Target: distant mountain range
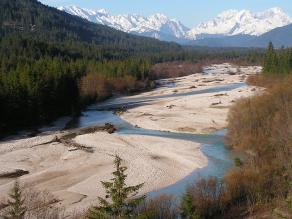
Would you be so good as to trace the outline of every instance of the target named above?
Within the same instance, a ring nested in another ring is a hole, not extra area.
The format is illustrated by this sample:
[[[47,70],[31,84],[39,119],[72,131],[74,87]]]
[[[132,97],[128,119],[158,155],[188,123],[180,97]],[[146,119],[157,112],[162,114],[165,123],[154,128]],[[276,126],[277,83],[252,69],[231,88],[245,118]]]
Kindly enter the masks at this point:
[[[138,15],[112,15],[104,9],[96,10],[82,8],[75,6],[58,7],[58,9],[67,13],[81,17],[90,21],[108,26],[125,32],[154,38],[166,41],[172,41],[184,44],[189,44],[203,46],[213,46],[218,47],[222,46],[249,47],[265,47],[269,41],[275,41],[276,46],[291,46],[292,36],[282,33],[289,30],[289,26],[281,30],[282,27],[292,24],[292,18],[279,8],[272,8],[265,11],[256,13],[246,10],[228,10],[223,12],[211,21],[204,22],[193,28],[189,28],[176,19],[171,19],[162,14],[157,14],[146,17]]]
[[[175,19],[170,19],[162,14],[156,14],[148,17],[144,17],[139,15],[110,15],[105,9],[97,10],[86,9],[75,6],[68,6],[66,7],[59,7],[58,9],[66,12],[70,14],[78,16],[93,22],[109,26],[111,27],[125,32],[151,37],[162,40],[171,41],[180,41],[186,39],[186,33],[190,30],[180,22]]]

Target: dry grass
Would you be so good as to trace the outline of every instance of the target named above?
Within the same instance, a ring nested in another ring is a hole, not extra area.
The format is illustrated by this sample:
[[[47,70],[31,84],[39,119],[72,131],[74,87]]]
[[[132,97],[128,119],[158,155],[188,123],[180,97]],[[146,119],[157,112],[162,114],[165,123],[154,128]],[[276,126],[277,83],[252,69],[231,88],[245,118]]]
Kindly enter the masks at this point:
[[[153,66],[152,71],[154,79],[169,78],[179,77],[186,76],[188,75],[197,73],[202,72],[203,63],[182,62],[176,61],[174,62],[167,62],[156,64]]]
[[[225,181],[231,195],[240,198],[244,197],[243,201],[247,201],[251,207],[252,204],[263,204],[285,199],[291,191],[292,171],[292,90],[292,77],[277,76],[256,76],[248,79],[251,84],[267,87],[266,91],[263,95],[243,99],[237,102],[235,106],[230,110],[227,142],[235,148],[247,151],[249,155],[244,165],[243,169],[233,171],[227,174]]]
[[[234,218],[234,214],[239,218],[251,218],[257,215],[266,214],[270,215],[273,209],[280,205],[278,203],[285,203],[292,191],[292,123],[292,77],[269,77],[258,76],[248,79],[251,84],[267,87],[267,90],[261,95],[242,99],[236,102],[230,111],[227,139],[227,143],[234,148],[247,152],[247,158],[241,167],[229,171],[221,181],[216,179],[202,180],[188,190],[188,194],[191,194],[196,213],[202,218]]]
[[[61,219],[65,218],[72,219],[85,219],[85,212],[72,212],[72,214],[68,216],[65,216],[65,211],[64,207],[59,207],[59,200],[54,197],[50,192],[46,191],[38,190],[29,186],[30,185],[21,186],[22,194],[23,205],[25,208],[25,214],[23,219]],[[7,199],[2,199],[0,206],[0,219],[4,215],[4,219],[10,207],[7,203]]]
[[[179,212],[176,200],[172,195],[171,195],[164,194],[154,198],[146,200],[137,210],[138,214],[141,215],[145,215],[147,219],[177,219],[179,214]]]

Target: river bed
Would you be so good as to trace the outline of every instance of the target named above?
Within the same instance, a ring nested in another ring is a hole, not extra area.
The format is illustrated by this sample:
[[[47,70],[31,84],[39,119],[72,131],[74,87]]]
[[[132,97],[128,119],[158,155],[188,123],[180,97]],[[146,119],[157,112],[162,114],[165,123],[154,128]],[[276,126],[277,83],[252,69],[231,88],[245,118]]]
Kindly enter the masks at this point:
[[[42,133],[34,137],[11,138],[0,142],[0,173],[20,169],[30,173],[20,177],[21,182],[41,190],[48,190],[60,200],[60,204],[70,210],[83,209],[97,202],[96,196],[105,196],[104,189],[100,182],[110,180],[113,169],[113,157],[116,153],[123,159],[128,169],[127,185],[133,185],[145,182],[140,194],[148,194],[149,198],[165,192],[179,196],[184,192],[187,185],[203,177],[213,176],[222,177],[227,170],[233,167],[234,158],[240,155],[224,146],[224,134],[226,130],[228,109],[239,98],[253,95],[259,88],[246,86],[244,79],[247,75],[256,73],[260,71],[260,67],[242,67],[239,73],[234,72],[239,68],[228,64],[210,66],[205,72],[179,78],[164,80],[163,85],[151,91],[132,96],[116,97],[102,103],[91,105],[78,117],[68,123],[68,118],[61,119],[56,122],[54,127],[45,127],[41,129]],[[92,153],[68,147],[60,142],[49,143],[64,132],[63,128],[79,128],[104,124],[111,123],[117,128],[117,132],[111,134],[100,132],[80,135],[73,139],[77,143],[92,148]],[[7,194],[13,183],[14,179],[0,178],[0,196]],[[127,110],[119,114],[114,114],[112,110],[122,108]]]

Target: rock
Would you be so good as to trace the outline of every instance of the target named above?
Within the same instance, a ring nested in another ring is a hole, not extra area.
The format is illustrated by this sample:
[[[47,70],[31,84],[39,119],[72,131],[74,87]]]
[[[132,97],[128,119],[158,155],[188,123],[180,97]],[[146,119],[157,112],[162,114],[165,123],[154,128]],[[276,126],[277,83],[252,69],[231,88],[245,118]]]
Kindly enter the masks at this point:
[[[106,123],[104,129],[106,131],[110,134],[114,133],[116,130],[116,128],[114,127],[115,126],[109,123]]]
[[[170,105],[165,107],[169,108],[167,109],[171,109],[176,106],[174,105]]]

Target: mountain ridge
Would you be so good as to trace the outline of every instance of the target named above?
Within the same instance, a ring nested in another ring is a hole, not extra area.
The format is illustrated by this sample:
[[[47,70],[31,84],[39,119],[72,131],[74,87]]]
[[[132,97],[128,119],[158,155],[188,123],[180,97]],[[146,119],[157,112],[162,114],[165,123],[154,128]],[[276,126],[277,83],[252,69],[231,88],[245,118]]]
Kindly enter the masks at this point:
[[[247,35],[255,36],[259,36],[275,28],[285,26],[292,23],[292,18],[285,13],[281,8],[274,7],[264,11],[260,12],[254,13],[248,10],[228,10],[221,13],[215,18],[210,21],[204,22],[200,24],[195,28],[191,29],[190,33],[190,37],[195,38],[199,34],[214,34],[224,36]]]
[[[173,18],[169,18],[162,14],[158,13],[147,17],[135,14],[112,15],[104,9],[95,10],[83,8],[76,6],[63,6],[58,8],[59,10],[64,11],[70,14],[78,16],[93,22],[105,25],[125,32],[154,38],[167,41],[173,41],[181,43],[188,43],[191,41],[200,40],[210,38],[220,38],[228,36],[244,35],[255,36],[259,36],[279,27],[283,27],[292,23],[292,18],[288,15],[280,8],[276,7],[268,9],[264,11],[255,13],[248,10],[226,10],[210,21],[203,22],[193,28],[188,27],[178,20]]]
[[[75,15],[96,23],[101,24],[129,33],[133,33],[138,35],[142,35],[158,39],[162,39],[166,36],[176,41],[182,38],[185,38],[185,34],[189,29],[176,19],[170,19],[164,15],[159,13],[152,15],[148,17],[144,17],[136,14],[130,15],[131,14],[117,15],[111,15],[104,9],[95,10],[82,8],[75,6],[63,6],[58,8],[59,10],[64,11],[70,14]]]

